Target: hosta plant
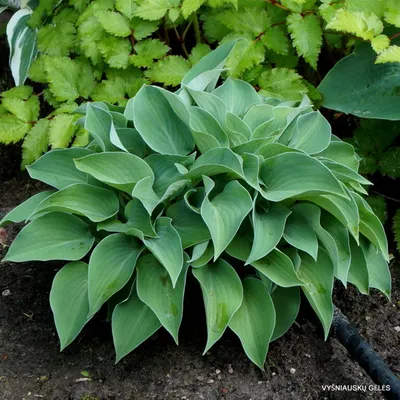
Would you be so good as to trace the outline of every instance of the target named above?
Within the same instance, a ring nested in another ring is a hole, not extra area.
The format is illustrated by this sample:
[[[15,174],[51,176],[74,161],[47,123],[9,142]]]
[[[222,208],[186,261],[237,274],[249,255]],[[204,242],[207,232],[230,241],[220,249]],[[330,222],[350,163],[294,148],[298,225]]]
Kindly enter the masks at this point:
[[[29,221],[11,245],[4,261],[13,262],[59,260],[69,261],[55,276],[49,299],[62,349],[71,343],[94,314],[107,303],[117,358],[121,359],[163,326],[178,343],[178,333],[182,318],[186,282],[190,274],[200,286],[203,294],[208,335],[205,351],[209,350],[229,328],[238,336],[248,357],[262,369],[269,344],[287,331],[297,316],[302,291],[321,321],[326,338],[331,325],[333,312],[332,291],[335,277],[345,285],[352,283],[364,294],[374,287],[390,296],[387,241],[382,225],[362,196],[369,182],[357,172],[360,160],[351,145],[332,135],[330,125],[306,98],[299,102],[284,101],[259,95],[246,81],[231,79],[216,87],[224,56],[220,48],[206,57],[184,77],[180,88],[175,94],[155,86],[143,86],[125,108],[110,107],[103,103],[87,103],[76,111],[82,114],[78,122],[90,133],[91,141],[86,148],[57,149],[44,155],[28,168],[31,177],[54,187],[32,197],[5,216],[1,223]]]

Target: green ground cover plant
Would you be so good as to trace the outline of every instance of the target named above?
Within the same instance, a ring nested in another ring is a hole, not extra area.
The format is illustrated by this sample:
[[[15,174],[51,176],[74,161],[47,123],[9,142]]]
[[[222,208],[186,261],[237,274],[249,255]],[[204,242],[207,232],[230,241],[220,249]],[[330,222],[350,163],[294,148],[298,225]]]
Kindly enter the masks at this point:
[[[337,60],[350,53],[356,44],[364,40],[374,48],[374,60],[378,63],[399,61],[399,46],[392,42],[397,33],[387,33],[387,27],[400,27],[400,9],[398,0],[381,1],[339,0],[135,0],[73,0],[62,2],[55,0],[43,0],[35,8],[35,2],[29,2],[30,7],[21,9],[9,25],[10,63],[16,85],[23,85],[28,77],[40,104],[40,114],[35,111],[26,116],[25,109],[38,102],[17,96],[10,100],[13,93],[6,93],[0,107],[0,142],[8,144],[24,140],[22,167],[30,164],[49,148],[55,149],[84,144],[88,137],[87,131],[74,126],[75,118],[72,111],[87,100],[102,101],[125,106],[129,98],[134,96],[143,84],[157,84],[169,88],[178,86],[187,72],[215,46],[240,38],[226,64],[228,70],[223,76],[243,79],[256,87],[259,92],[269,97],[300,101],[305,93],[315,102],[323,101],[315,88],[319,83],[322,71],[333,66]],[[320,67],[318,62],[321,52],[325,54],[325,66]]]
[[[76,111],[77,123],[90,133],[88,146],[51,150],[27,168],[30,176],[54,188],[29,198],[2,219],[0,226],[12,222],[28,222],[10,246],[4,262],[62,260],[69,261],[55,276],[49,297],[62,350],[72,342],[95,313],[107,304],[117,362],[163,326],[177,343],[182,316],[186,282],[189,274],[199,283],[203,295],[207,328],[206,353],[229,328],[238,336],[249,359],[263,369],[270,342],[280,337],[290,328],[299,311],[301,290],[320,320],[327,338],[333,318],[332,290],[335,279],[355,286],[366,295],[374,287],[390,298],[391,283],[388,265],[388,245],[382,224],[362,195],[370,182],[358,173],[360,160],[352,146],[333,135],[328,121],[314,109],[306,96],[300,101],[285,101],[260,94],[246,81],[230,78],[218,86],[220,73],[236,42],[228,42],[202,59],[184,77],[177,92],[171,92],[154,85],[145,85],[122,107],[99,102],[82,104]]]

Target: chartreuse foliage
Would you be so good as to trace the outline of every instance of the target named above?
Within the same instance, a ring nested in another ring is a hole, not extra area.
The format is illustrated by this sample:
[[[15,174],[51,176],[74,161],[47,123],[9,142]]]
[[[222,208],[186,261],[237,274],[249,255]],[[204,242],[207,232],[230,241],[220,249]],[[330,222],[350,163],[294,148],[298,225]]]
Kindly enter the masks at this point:
[[[163,326],[177,342],[182,318],[186,281],[191,275],[198,283],[203,293],[207,330],[206,352],[214,345],[228,328],[238,336],[249,359],[263,369],[269,343],[287,332],[298,314],[301,290],[321,321],[327,338],[333,317],[332,291],[335,278],[345,284],[352,283],[363,293],[374,287],[390,297],[387,240],[381,223],[361,194],[370,183],[358,173],[359,159],[352,146],[332,135],[330,125],[318,111],[314,111],[307,97],[300,102],[288,102],[261,95],[245,81],[230,78],[216,88],[216,83],[225,59],[234,44],[228,43],[204,58],[184,78],[178,92],[173,93],[156,86],[144,85],[120,112],[104,103],[90,103],[80,108],[81,122],[91,134],[87,148],[53,149],[27,168],[31,176],[52,186],[54,190],[36,195],[6,215],[1,223],[29,221],[12,243],[4,261],[19,262],[30,260],[69,260],[54,279],[50,300],[62,349],[71,343],[95,313],[107,302],[110,312],[117,362]]]
[[[143,84],[157,83],[167,86],[178,86],[185,75],[198,60],[210,51],[210,47],[240,38],[228,59],[224,76],[242,79],[256,86],[259,92],[268,97],[300,101],[305,95],[318,102],[322,98],[314,86],[319,82],[318,61],[321,51],[334,53],[331,58],[335,60],[337,54],[344,56],[361,40],[373,46],[372,60],[381,63],[399,61],[399,47],[391,40],[398,33],[388,34],[384,27],[388,26],[400,28],[400,11],[397,0],[195,0],[72,0],[68,1],[44,0],[34,10],[29,20],[30,8],[21,10],[22,21],[15,15],[10,23],[9,35],[12,57],[11,63],[16,85],[24,84],[29,65],[29,79],[44,86],[39,96],[45,101],[41,117],[49,118],[49,106],[55,110],[57,123],[50,125],[42,121],[34,131],[35,123],[21,129],[20,123],[6,112],[4,117],[0,116],[0,140],[6,142],[19,140],[25,136],[23,151],[23,166],[28,165],[47,149],[87,144],[87,131],[71,127],[76,122],[70,111],[85,101],[99,101],[125,106],[129,98],[133,97]]]

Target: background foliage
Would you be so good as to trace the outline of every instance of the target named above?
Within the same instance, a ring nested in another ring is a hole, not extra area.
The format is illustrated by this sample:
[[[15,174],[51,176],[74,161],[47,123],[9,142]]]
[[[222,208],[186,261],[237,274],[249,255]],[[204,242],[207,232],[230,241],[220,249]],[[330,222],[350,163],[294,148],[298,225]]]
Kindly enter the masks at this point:
[[[229,70],[225,75],[245,79],[267,96],[300,100],[305,93],[317,103],[321,98],[316,88],[322,76],[339,59],[350,52],[358,41],[371,41],[378,63],[398,60],[398,46],[391,44],[390,37],[385,34],[385,25],[400,26],[398,0],[383,1],[375,0],[366,2],[357,0],[322,1],[310,0],[247,0],[71,0],[67,2],[43,0],[34,10],[27,27],[37,33],[37,53],[28,75],[40,104],[38,114],[36,100],[31,96],[23,98],[17,95],[10,100],[2,101],[0,121],[0,142],[11,143],[24,139],[22,166],[28,165],[48,149],[83,144],[87,139],[87,132],[73,125],[77,118],[70,114],[78,105],[87,100],[104,101],[125,106],[128,98],[133,97],[143,83],[155,83],[169,87],[176,86],[191,67],[215,45],[237,38],[243,39],[236,46],[226,65]],[[321,51],[326,57],[318,64]],[[10,99],[16,92],[5,94]]]

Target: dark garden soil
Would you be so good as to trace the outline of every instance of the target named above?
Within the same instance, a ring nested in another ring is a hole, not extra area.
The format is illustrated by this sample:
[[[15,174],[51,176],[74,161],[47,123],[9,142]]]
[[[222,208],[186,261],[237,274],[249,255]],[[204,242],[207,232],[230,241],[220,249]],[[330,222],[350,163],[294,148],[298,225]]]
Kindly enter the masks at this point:
[[[33,263],[16,264],[2,263],[0,269],[0,399],[93,400],[140,400],[147,399],[168,400],[172,399],[191,400],[246,400],[379,399],[383,398],[378,392],[323,392],[322,384],[353,385],[369,385],[374,384],[357,364],[350,359],[345,349],[334,339],[330,338],[324,342],[319,324],[305,306],[298,319],[287,335],[271,344],[265,372],[261,372],[247,360],[236,337],[229,333],[204,356],[200,355],[205,344],[204,315],[200,301],[200,292],[194,282],[190,282],[186,293],[193,294],[186,305],[180,346],[176,347],[165,332],[158,333],[117,365],[114,365],[114,354],[109,325],[103,313],[90,322],[76,342],[60,354],[48,298],[52,279],[62,263]],[[370,297],[363,296],[351,288],[346,291],[338,286],[335,290],[335,302],[356,326],[360,332],[385,359],[396,374],[400,374],[400,276],[398,263],[391,266],[393,277],[393,289],[392,304],[375,291]],[[21,173],[10,177],[12,158],[6,162],[4,152],[0,157],[0,218],[13,207],[44,187],[30,181]],[[7,226],[0,238],[0,260],[5,255],[6,247],[13,239],[21,227]],[[9,159],[13,153],[7,152]]]

